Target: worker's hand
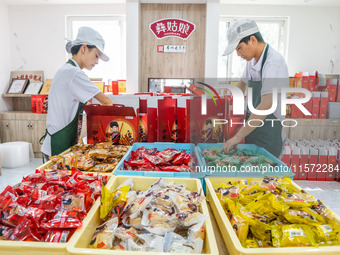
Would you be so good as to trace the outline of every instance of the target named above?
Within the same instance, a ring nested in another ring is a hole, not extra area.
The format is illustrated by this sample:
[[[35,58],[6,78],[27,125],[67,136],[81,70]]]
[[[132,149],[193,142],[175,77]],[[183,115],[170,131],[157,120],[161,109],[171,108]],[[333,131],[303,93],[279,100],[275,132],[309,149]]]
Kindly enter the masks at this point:
[[[236,135],[231,138],[232,139],[227,140],[227,141],[223,146],[223,152],[224,150],[225,154],[228,154],[231,148],[237,149],[236,148],[236,146],[241,142],[243,138],[237,135]]]

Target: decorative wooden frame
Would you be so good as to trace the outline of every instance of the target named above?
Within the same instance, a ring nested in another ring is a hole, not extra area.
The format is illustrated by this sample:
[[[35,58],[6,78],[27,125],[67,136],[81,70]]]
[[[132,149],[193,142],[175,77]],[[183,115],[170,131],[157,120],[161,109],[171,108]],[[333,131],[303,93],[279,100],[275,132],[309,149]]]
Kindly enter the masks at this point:
[[[7,94],[22,94],[24,91],[29,82],[29,79],[13,79],[7,91]]]

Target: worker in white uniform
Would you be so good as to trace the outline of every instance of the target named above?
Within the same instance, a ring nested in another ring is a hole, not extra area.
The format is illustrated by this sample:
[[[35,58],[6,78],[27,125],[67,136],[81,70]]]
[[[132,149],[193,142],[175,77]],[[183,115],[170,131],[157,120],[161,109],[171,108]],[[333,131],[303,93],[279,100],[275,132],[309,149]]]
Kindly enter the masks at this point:
[[[43,139],[45,137],[41,150],[45,155],[45,157],[51,156],[59,154],[73,145],[77,143],[78,120],[79,114],[82,110],[82,105],[87,103],[90,99],[95,98],[103,105],[112,105],[113,101],[109,97],[102,93],[98,87],[92,82],[82,69],[92,70],[97,65],[99,60],[108,61],[109,57],[104,52],[105,43],[103,37],[95,30],[89,27],[80,27],[75,41],[68,41],[66,45],[67,52],[72,54],[72,58],[67,61],[57,72],[53,78],[49,94],[47,119],[46,124],[47,129]]]
[[[273,95],[273,88],[277,88],[278,92],[283,88],[289,88],[289,79],[288,68],[282,55],[267,44],[264,40],[255,21],[250,19],[240,19],[231,25],[227,32],[228,44],[224,54],[225,55],[231,54],[236,49],[237,55],[246,60],[247,64],[243,75],[237,86],[245,93],[248,88],[252,88],[252,100],[254,108],[258,110],[267,110],[271,108],[273,103],[272,97]],[[264,148],[269,152],[278,157],[280,156],[285,135],[280,120],[284,120],[285,116],[281,114],[281,106],[280,93],[278,93],[277,109],[271,114],[267,115],[257,115],[251,112],[247,108],[246,117],[246,123],[235,135],[227,140],[223,147],[224,151],[228,153],[230,149],[240,143],[244,137],[247,144],[254,144]],[[248,124],[250,120],[251,126]]]

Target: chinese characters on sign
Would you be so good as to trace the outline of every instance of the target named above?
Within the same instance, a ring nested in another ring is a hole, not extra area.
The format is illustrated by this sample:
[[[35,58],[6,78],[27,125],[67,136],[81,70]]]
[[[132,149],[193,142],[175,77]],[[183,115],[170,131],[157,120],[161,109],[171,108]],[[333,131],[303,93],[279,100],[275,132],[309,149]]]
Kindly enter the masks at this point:
[[[162,39],[168,37],[176,37],[180,38],[184,40],[187,40],[188,38],[196,28],[195,24],[192,23],[188,21],[181,19],[163,19],[154,22],[150,24],[149,28],[158,39]]]
[[[185,53],[186,49],[186,46],[184,45],[157,45],[157,52],[172,53]]]

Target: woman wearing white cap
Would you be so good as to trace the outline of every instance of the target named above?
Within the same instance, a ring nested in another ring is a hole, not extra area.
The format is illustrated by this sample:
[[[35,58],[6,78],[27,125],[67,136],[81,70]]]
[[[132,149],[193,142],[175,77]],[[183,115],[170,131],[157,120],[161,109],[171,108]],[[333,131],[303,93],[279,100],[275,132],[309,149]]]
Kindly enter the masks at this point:
[[[101,35],[93,29],[88,27],[81,27],[78,31],[77,38],[73,41],[69,41],[66,45],[67,52],[72,54],[72,58],[67,61],[57,72],[54,77],[51,86],[49,94],[48,111],[47,117],[45,138],[41,150],[47,156],[51,156],[59,154],[76,143],[78,128],[78,117],[82,109],[82,105],[89,101],[90,99],[95,98],[103,105],[112,105],[113,101],[103,93],[99,89],[81,69],[91,70],[98,62],[100,58],[104,61],[110,60],[104,52],[104,47],[105,43]]]
[[[243,75],[237,86],[245,93],[246,89],[252,88],[252,102],[255,109],[260,110],[266,110],[271,109],[273,102],[272,97],[273,93],[272,89],[277,88],[279,93],[281,88],[289,86],[289,78],[288,69],[284,59],[281,54],[265,43],[255,21],[248,19],[238,19],[227,31],[228,45],[223,55],[228,55],[236,49],[237,55],[246,60],[247,65]],[[223,146],[225,152],[228,153],[230,149],[242,141],[244,137],[247,144],[255,144],[265,149],[277,157],[281,154],[282,147],[285,134],[280,121],[273,120],[282,120],[286,117],[281,114],[281,108],[280,95],[278,95],[277,108],[272,114],[266,115],[256,115],[247,109],[247,123],[252,119],[251,126],[247,124],[241,128],[234,137],[230,138]],[[254,120],[263,120],[264,126],[261,121]]]

